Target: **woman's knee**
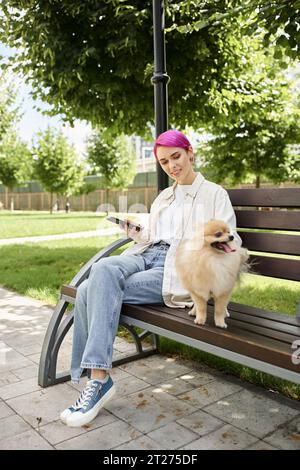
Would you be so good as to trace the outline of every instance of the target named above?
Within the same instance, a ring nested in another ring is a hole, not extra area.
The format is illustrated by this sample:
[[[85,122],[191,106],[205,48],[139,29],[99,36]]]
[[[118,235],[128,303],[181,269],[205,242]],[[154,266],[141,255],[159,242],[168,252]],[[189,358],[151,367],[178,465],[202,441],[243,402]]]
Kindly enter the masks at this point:
[[[98,261],[93,264],[92,267],[92,271],[98,270],[107,269],[114,267],[119,264],[119,256],[110,256],[112,257],[108,257],[102,258]]]
[[[88,283],[88,279],[85,279],[77,288],[76,296],[76,300],[84,300],[86,303],[87,291]]]

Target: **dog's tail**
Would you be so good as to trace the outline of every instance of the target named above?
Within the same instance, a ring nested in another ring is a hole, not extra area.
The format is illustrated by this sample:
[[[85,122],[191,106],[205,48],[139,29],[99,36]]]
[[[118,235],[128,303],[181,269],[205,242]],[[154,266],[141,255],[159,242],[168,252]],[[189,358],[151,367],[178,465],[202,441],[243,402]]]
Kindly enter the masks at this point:
[[[241,275],[246,273],[250,274],[254,272],[252,268],[254,263],[249,261],[249,253],[247,249],[242,247],[241,250],[242,250],[241,255],[241,262],[237,280],[238,284],[241,282]]]

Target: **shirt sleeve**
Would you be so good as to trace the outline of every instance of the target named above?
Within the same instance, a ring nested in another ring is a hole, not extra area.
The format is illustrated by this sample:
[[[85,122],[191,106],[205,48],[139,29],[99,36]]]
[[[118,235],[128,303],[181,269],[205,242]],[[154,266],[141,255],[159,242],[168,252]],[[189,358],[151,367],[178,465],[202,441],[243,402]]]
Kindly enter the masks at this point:
[[[238,234],[236,230],[236,217],[228,194],[225,189],[222,188],[217,194],[215,204],[215,219],[222,220],[227,223],[231,230],[235,240],[240,247],[242,245],[242,241]]]

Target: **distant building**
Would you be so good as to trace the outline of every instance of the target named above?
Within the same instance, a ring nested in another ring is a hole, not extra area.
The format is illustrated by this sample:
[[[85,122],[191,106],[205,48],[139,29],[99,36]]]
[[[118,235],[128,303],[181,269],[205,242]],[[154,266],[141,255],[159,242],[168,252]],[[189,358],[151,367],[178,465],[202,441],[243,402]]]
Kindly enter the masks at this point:
[[[133,136],[133,143],[135,147],[136,153],[136,165],[137,173],[150,172],[156,170],[156,162],[153,151],[153,143],[147,142],[138,136]]]

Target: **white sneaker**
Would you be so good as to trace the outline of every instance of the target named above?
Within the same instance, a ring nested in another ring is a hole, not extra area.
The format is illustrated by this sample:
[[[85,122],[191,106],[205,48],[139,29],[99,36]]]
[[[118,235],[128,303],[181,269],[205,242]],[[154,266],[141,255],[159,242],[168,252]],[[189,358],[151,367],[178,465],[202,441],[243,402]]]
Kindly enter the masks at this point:
[[[103,406],[115,395],[116,388],[110,376],[107,381],[104,383],[96,379],[88,381],[86,386],[79,398],[74,405],[62,412],[60,416],[62,421],[70,427],[77,427],[85,425],[91,422],[96,417]]]

